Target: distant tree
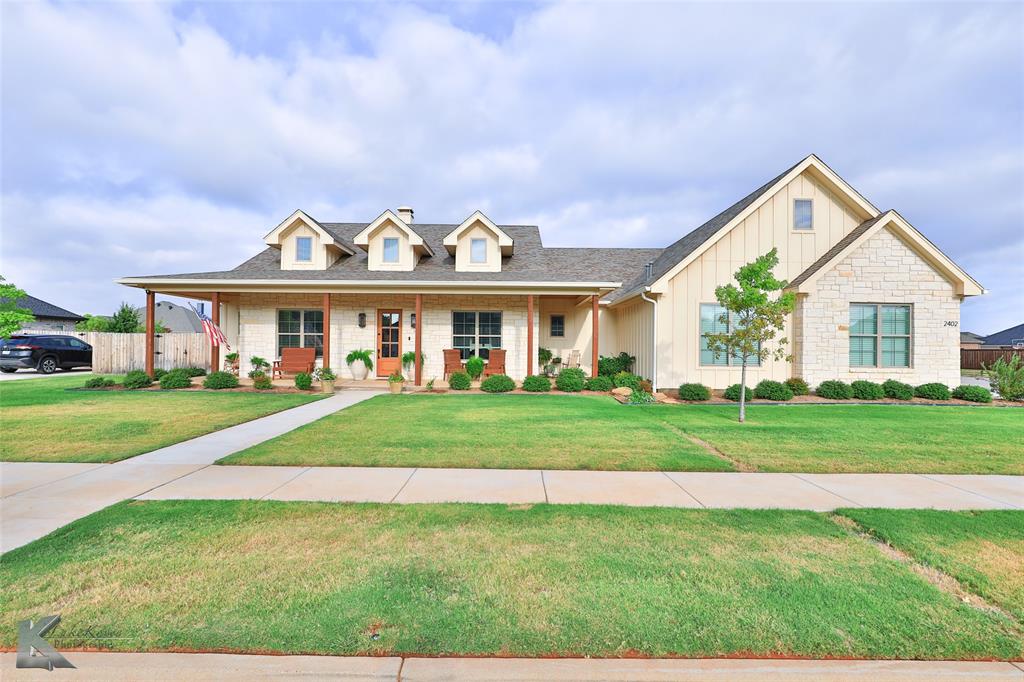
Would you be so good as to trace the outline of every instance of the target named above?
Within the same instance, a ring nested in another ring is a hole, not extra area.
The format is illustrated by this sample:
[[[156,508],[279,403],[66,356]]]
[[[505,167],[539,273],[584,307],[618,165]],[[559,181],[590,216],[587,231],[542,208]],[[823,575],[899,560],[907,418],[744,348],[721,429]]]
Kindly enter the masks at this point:
[[[739,287],[732,284],[717,287],[715,293],[717,301],[727,311],[718,319],[728,331],[723,333],[707,333],[708,347],[718,356],[723,353],[741,359],[739,422],[745,422],[746,375],[748,362],[756,357],[762,363],[770,356],[780,359],[789,359],[782,347],[789,342],[783,337],[777,340],[777,348],[770,350],[769,345],[784,328],[786,316],[794,310],[796,295],[792,292],[782,293],[773,298],[772,294],[782,291],[787,285],[787,281],[775,279],[772,271],[778,263],[777,248],[773,250],[742,267],[733,275]]]
[[[138,311],[127,303],[122,303],[116,313],[110,317],[86,314],[85,319],[76,324],[76,330],[85,332],[141,333],[146,331],[144,322],[140,321]],[[159,319],[154,325],[154,332],[159,333],[166,333],[167,329]]]
[[[110,319],[108,331],[116,333],[132,333],[137,331],[140,326],[140,322],[138,313],[135,308],[126,302],[123,302],[119,308]]]
[[[14,333],[21,329],[24,325],[36,319],[30,310],[17,306],[18,300],[26,296],[25,292],[14,285],[6,282],[4,277],[0,275],[0,338],[8,338]]]
[[[84,314],[85,319],[76,323],[76,331],[85,332],[104,332],[109,331],[110,319],[106,317],[88,314]]]

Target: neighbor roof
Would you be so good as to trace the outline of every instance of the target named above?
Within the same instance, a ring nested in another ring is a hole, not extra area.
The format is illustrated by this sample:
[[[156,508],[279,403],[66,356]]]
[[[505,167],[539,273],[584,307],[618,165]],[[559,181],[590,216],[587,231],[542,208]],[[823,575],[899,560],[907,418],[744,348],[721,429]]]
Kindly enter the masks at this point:
[[[18,307],[24,308],[30,310],[36,318],[64,319],[78,321],[84,320],[85,318],[65,309],[32,296],[27,295],[16,300]]]
[[[960,343],[983,343],[984,339],[981,335],[976,334],[972,332],[960,332]]]
[[[1024,323],[1012,327],[995,333],[988,336],[984,337],[984,345],[994,345],[1007,346],[1012,345],[1014,340],[1019,341],[1024,339]]]

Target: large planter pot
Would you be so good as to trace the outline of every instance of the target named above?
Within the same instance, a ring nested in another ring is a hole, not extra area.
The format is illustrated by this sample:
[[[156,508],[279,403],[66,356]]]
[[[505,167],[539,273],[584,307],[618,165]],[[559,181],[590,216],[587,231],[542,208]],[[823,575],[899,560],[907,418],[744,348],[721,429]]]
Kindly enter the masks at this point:
[[[415,365],[413,364],[411,365],[403,366],[403,374],[407,381],[413,381],[415,372]]]
[[[331,394],[335,392],[335,380],[322,380],[321,383],[323,393],[327,393]]]
[[[389,389],[391,394],[399,394],[402,392],[403,382],[389,382]]]
[[[368,369],[363,361],[359,360],[348,364],[353,380],[360,381],[365,379],[368,373]]]

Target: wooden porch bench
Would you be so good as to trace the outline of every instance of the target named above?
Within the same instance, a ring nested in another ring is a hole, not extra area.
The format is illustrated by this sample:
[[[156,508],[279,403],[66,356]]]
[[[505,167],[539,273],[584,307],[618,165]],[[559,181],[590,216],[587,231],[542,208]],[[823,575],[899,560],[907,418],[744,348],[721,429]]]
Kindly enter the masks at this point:
[[[283,348],[281,355],[281,359],[273,362],[272,378],[281,378],[285,373],[292,374],[296,374],[302,372],[312,374],[315,364],[316,348]]]

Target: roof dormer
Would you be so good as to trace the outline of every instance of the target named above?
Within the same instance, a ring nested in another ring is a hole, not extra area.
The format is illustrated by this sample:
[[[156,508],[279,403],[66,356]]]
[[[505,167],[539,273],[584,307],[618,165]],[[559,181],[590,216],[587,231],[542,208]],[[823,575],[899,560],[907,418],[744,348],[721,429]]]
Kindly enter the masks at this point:
[[[281,270],[324,270],[335,262],[342,255],[354,255],[354,250],[340,243],[315,220],[301,210],[297,210],[264,237],[266,245],[277,248],[281,251]]]
[[[448,252],[455,257],[456,271],[479,272],[501,272],[502,257],[512,256],[514,243],[511,237],[480,211],[475,211],[472,215],[445,237],[443,243]]]
[[[412,271],[423,256],[433,256],[433,251],[420,235],[411,228],[410,224],[391,211],[387,210],[354,237],[353,243],[367,252],[368,269],[374,271]],[[404,209],[402,214],[412,221],[412,209]]]

